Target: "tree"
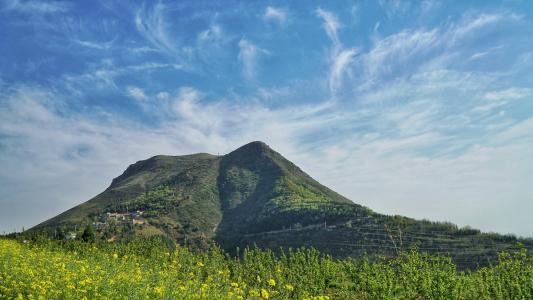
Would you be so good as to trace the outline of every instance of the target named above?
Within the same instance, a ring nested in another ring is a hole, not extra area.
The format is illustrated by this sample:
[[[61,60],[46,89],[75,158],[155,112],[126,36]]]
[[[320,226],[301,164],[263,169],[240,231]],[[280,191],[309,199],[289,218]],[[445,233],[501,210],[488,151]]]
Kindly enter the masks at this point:
[[[54,234],[56,239],[59,240],[64,240],[66,238],[66,234],[62,227],[59,227],[55,229],[55,234]]]
[[[346,222],[345,225],[347,228],[352,228],[353,227],[353,223],[352,220],[350,220]]]
[[[92,226],[91,225],[87,225],[83,232],[81,236],[81,239],[85,242],[94,243],[96,239],[96,234]]]

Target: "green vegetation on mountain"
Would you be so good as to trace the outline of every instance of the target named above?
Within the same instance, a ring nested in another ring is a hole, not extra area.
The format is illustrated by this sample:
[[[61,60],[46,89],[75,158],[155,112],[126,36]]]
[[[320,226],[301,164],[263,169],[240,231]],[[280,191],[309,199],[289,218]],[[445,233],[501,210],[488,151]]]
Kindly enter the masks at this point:
[[[459,266],[474,268],[496,258],[498,252],[515,250],[519,241],[527,248],[533,248],[533,241],[529,239],[519,239],[513,236],[483,233],[469,228],[459,228],[453,224],[414,220],[406,217],[381,215],[354,203],[317,182],[292,163],[261,142],[252,142],[224,156],[201,154],[182,156],[156,156],[129,166],[122,175],[114,179],[110,187],[92,199],[69,210],[33,228],[30,233],[42,231],[57,236],[59,232],[78,232],[88,225],[95,227],[98,237],[110,240],[127,240],[137,236],[163,236],[180,244],[204,249],[215,242],[230,253],[236,254],[236,250],[255,245],[277,251],[304,246],[315,248],[339,258],[359,257],[367,253],[394,256],[404,250],[414,247],[426,252],[450,255]]]

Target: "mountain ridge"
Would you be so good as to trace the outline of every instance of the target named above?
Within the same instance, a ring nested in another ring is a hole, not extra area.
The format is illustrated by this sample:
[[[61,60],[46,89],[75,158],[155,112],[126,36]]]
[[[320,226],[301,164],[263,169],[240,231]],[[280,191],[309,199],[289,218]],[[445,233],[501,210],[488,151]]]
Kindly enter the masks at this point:
[[[514,249],[516,242],[521,241],[528,247],[533,248],[531,241],[509,236],[482,233],[478,230],[457,228],[454,224],[422,221],[400,216],[388,216],[377,213],[352,201],[321,184],[263,142],[253,141],[223,156],[200,153],[181,156],[158,155],[132,164],[119,176],[115,178],[107,189],[93,198],[58,215],[34,227],[30,231],[51,231],[61,227],[63,232],[89,224],[95,227],[100,237],[107,239],[127,239],[136,236],[163,236],[176,242],[202,248],[216,242],[229,252],[255,245],[275,250],[311,246],[338,257],[356,257],[366,253],[392,255],[403,249],[415,246],[430,252],[452,254],[457,261],[468,261],[466,267],[486,263],[495,257],[498,251]]]

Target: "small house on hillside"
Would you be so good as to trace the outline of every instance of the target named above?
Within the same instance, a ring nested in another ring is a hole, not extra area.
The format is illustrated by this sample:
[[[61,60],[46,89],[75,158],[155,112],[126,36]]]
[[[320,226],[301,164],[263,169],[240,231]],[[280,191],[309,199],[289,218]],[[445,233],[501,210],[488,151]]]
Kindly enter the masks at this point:
[[[118,236],[114,235],[108,239],[107,238],[107,242],[114,242],[118,240]]]
[[[107,218],[110,219],[121,220],[125,220],[128,215],[129,217],[129,214],[127,213],[109,213],[108,211],[107,216]]]
[[[74,232],[69,232],[65,235],[65,239],[68,240],[75,240],[77,236],[78,235]]]
[[[140,218],[142,216],[143,212],[143,211],[136,210],[138,211],[130,213],[131,217],[134,219]]]
[[[145,223],[145,221],[140,219],[135,219],[135,217],[132,221],[133,225],[137,225],[135,224],[141,225]]]

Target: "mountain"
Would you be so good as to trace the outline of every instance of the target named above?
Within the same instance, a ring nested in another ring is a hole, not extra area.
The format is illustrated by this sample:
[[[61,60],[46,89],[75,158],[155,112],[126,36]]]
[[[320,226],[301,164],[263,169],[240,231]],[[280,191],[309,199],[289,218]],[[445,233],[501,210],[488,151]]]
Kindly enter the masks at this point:
[[[204,153],[182,156],[157,156],[132,164],[103,192],[92,199],[34,227],[30,231],[64,232],[78,229],[89,224],[96,227],[98,233],[109,240],[126,239],[135,236],[148,236],[161,235],[180,243],[201,248],[215,242],[230,252],[254,245],[275,250],[311,246],[337,257],[356,257],[367,253],[371,254],[394,255],[398,252],[415,246],[424,251],[449,254],[460,266],[471,267],[486,263],[495,257],[498,251],[516,249],[518,241],[533,249],[533,242],[529,239],[518,239],[514,236],[482,233],[478,230],[458,227],[450,223],[441,223],[415,220],[407,217],[382,215],[355,203],[322,185],[285,158],[262,142],[251,142],[224,156],[216,156]]]

